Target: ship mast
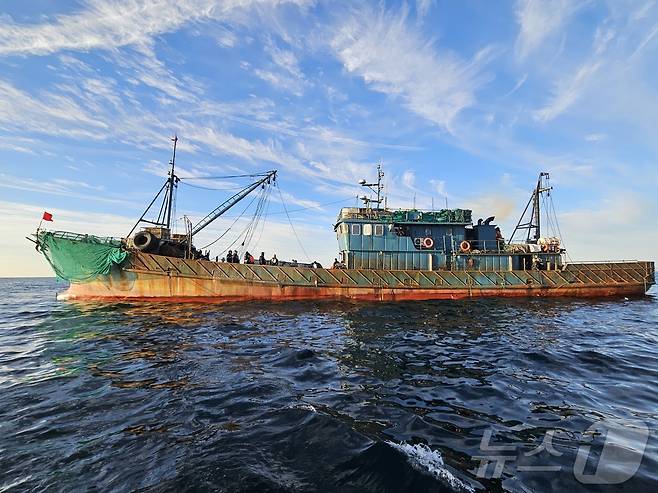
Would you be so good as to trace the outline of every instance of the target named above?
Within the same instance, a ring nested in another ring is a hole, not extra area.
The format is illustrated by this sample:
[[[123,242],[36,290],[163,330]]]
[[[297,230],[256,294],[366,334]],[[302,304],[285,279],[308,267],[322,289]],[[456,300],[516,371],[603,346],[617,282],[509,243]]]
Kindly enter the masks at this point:
[[[518,230],[527,230],[526,243],[537,243],[541,236],[541,217],[540,202],[541,194],[546,193],[550,194],[552,188],[549,184],[550,175],[546,172],[540,172],[537,184],[518,222],[510,239],[510,244]],[[532,203],[532,209],[530,217],[527,222],[523,222],[529,208]]]
[[[130,231],[127,236],[128,237],[133,233],[140,223],[146,223],[166,229],[168,236],[171,231],[171,219],[174,201],[175,201],[175,190],[180,179],[175,173],[175,162],[177,143],[178,139],[176,134],[172,139],[173,145],[173,154],[172,159],[169,163],[171,167],[168,173],[168,178]],[[145,219],[151,208],[164,191],[164,197],[157,218],[153,221]]]
[[[178,137],[174,135],[171,139],[173,143],[173,153],[167,179],[163,185],[126,237],[129,237],[142,222],[158,227],[160,231],[156,233],[160,239],[171,240],[172,215],[175,215],[174,208],[176,187],[181,179],[175,173],[175,163]],[[276,169],[265,173],[241,176],[259,177],[256,181],[247,186],[226,200],[194,226],[189,224],[187,235],[190,239],[251,193],[259,187],[265,188],[276,181]],[[152,207],[161,196],[163,196],[156,220],[149,220],[145,218]],[[208,177],[216,179],[222,177]]]
[[[177,178],[175,174],[175,163],[177,142],[178,140],[177,135],[173,135],[175,136],[171,139],[173,142],[173,154],[172,159],[170,163],[171,167],[169,174],[167,195],[167,205],[166,228],[169,229],[171,228],[171,217],[173,205],[175,198],[174,194],[177,183]]]

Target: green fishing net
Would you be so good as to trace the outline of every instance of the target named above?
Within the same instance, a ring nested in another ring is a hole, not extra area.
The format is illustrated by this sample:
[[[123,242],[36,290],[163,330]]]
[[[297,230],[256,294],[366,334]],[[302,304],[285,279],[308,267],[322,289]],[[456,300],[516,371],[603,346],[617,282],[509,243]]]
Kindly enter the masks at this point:
[[[121,248],[121,241],[108,238],[102,238],[91,235],[81,235],[65,232],[39,231],[38,236],[39,245],[42,252],[58,277],[73,282],[79,282],[90,281],[101,275],[105,275],[109,273],[113,265],[122,263],[129,253]]]

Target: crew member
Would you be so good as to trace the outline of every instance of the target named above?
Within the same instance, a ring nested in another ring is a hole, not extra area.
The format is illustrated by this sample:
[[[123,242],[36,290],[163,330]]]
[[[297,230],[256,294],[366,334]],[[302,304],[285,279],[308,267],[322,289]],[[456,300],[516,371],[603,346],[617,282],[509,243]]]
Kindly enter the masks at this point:
[[[258,264],[260,265],[264,265],[266,264],[266,260],[265,257],[264,252],[261,252],[261,253],[258,260]]]
[[[276,255],[275,253],[270,261],[270,265],[278,265],[278,260]]]
[[[504,238],[501,231],[499,227],[496,227],[495,230],[497,246],[498,250],[499,249],[504,246]]]

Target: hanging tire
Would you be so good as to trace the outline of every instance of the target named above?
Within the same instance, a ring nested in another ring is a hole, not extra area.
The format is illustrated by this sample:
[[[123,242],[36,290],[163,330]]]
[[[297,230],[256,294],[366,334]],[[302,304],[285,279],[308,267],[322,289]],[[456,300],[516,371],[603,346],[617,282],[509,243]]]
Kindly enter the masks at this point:
[[[147,231],[141,231],[136,234],[133,238],[133,243],[135,247],[139,250],[143,252],[148,252],[153,250],[157,248],[158,242],[158,238],[151,233]]]
[[[471,251],[471,245],[469,241],[465,240],[460,243],[460,251],[464,253],[467,253]]]

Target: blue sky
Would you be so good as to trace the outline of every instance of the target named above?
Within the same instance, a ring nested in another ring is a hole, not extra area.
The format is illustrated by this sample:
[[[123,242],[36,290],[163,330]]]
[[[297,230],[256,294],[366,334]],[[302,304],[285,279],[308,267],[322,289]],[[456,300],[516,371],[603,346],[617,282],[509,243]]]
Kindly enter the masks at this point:
[[[378,161],[384,165],[389,206],[430,208],[432,204],[475,209],[476,217],[495,215],[508,236],[540,171],[550,171],[564,241],[573,258],[656,258],[658,201],[654,190],[658,182],[656,122],[658,115],[658,6],[655,1],[480,1],[338,2],[303,0],[91,0],[75,2],[5,1],[0,8],[0,209],[0,275],[47,275],[49,270],[23,237],[35,229],[43,209],[55,214],[54,228],[117,236],[125,235],[162,182],[170,155],[170,135],[178,133],[180,175],[220,175],[278,169],[280,190],[308,255],[328,263],[337,250],[332,225],[340,205],[354,205],[360,177],[373,178]],[[290,229],[277,193],[272,196],[269,219],[256,250],[276,251],[279,257],[306,259]],[[245,181],[199,182],[195,184],[223,189],[215,191],[180,186],[177,214],[199,219]],[[238,214],[233,212],[203,233],[200,243],[214,239]]]

